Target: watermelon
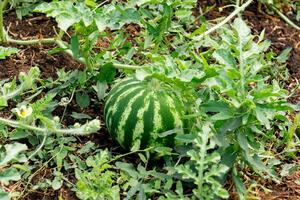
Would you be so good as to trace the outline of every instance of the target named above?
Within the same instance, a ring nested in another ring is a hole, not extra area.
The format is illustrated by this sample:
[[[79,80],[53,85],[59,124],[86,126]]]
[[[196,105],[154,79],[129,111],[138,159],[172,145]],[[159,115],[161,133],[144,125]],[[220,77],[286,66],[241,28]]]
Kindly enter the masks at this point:
[[[144,149],[148,147],[154,147],[161,146],[174,147],[174,134],[165,134],[168,133],[172,133],[172,130],[176,130],[176,134],[183,134],[184,121],[183,118],[185,111],[183,102],[172,86],[159,80],[154,78],[150,78],[142,80],[138,80],[134,77],[130,77],[122,80],[113,86],[112,90],[109,92],[107,100],[105,104],[104,112],[105,122],[110,134],[124,149],[134,151],[132,150]],[[162,137],[160,133],[163,133],[168,136]]]

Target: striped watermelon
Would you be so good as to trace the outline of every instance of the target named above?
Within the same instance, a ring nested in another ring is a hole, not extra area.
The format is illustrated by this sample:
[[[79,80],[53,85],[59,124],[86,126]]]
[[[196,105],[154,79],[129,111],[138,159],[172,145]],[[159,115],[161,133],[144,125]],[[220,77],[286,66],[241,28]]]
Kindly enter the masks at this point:
[[[173,90],[172,86],[153,78],[141,81],[131,77],[123,80],[116,84],[110,92],[107,99],[104,110],[105,121],[109,132],[114,139],[126,150],[134,150],[143,149],[152,146],[167,146],[172,147],[174,144],[174,134],[171,134],[165,137],[159,137],[159,134],[176,128],[182,135],[183,131],[184,122],[182,118],[184,114],[184,106],[182,101]]]

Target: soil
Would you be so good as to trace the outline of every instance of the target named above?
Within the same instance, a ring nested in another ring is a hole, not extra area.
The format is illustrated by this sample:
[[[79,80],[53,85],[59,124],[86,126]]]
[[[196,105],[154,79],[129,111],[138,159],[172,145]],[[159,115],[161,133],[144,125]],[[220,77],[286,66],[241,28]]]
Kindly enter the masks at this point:
[[[281,20],[273,16],[258,11],[256,5],[252,6],[243,13],[243,18],[247,20],[248,24],[251,26],[254,33],[260,33],[264,28],[266,33],[266,38],[272,41],[271,49],[275,52],[278,53],[288,47],[292,47],[293,49],[286,66],[289,70],[291,77],[287,85],[293,87],[300,77],[300,32],[291,27]],[[9,57],[8,59],[0,61],[0,81],[7,78],[11,79],[16,76],[22,71],[27,71],[32,66],[39,66],[42,78],[57,77],[56,73],[57,69],[63,68],[67,70],[81,69],[84,67],[64,53],[59,53],[51,56],[47,53],[55,46],[47,45],[21,46],[15,46],[20,50],[18,54]],[[18,20],[13,12],[9,12],[5,18],[5,24],[11,37],[18,39],[28,39],[54,37],[56,24],[53,20],[43,15],[35,15],[27,17],[22,20]],[[272,192],[266,194],[259,190],[257,191],[263,199],[300,199],[300,185],[296,184],[294,181],[300,178],[300,171],[297,171],[284,179],[282,183],[278,184],[272,183],[266,183],[265,187],[269,188]],[[23,199],[57,199],[61,197],[66,200],[70,200],[77,199],[73,192],[66,187],[64,187],[58,191],[47,191],[30,193]],[[104,141],[113,147],[117,146],[112,140],[107,137],[107,132],[104,127],[98,137],[94,136],[79,138],[82,142],[89,140],[97,142]],[[96,104],[84,110],[80,109],[74,104],[72,106],[72,111],[85,113],[99,119],[99,107],[102,108],[100,104]],[[221,13],[216,10],[212,10],[205,15],[208,20],[228,14],[228,10]],[[129,35],[136,35],[138,27],[128,26],[126,30],[128,31]],[[300,102],[300,92],[297,92],[291,100],[293,102]],[[199,1],[198,6],[209,5],[215,1]],[[109,45],[109,40],[99,41],[99,47]],[[9,117],[8,114],[0,110],[0,116]],[[232,198],[234,199],[236,195],[232,190]],[[61,110],[56,110],[56,112],[61,112]]]
[[[300,198],[300,185],[294,182],[299,179],[300,179],[300,171],[296,171],[296,172],[285,178],[284,179],[282,182],[282,183],[276,185],[274,184],[267,187],[272,190],[272,192],[265,194],[266,193],[261,193],[261,197],[266,200],[283,200],[287,199],[292,200],[299,200]]]
[[[47,52],[55,47],[51,45],[31,45],[23,46],[15,45],[20,50],[18,54],[11,56],[5,60],[0,60],[0,79],[10,78],[10,79],[18,75],[22,71],[27,71],[32,66],[38,66],[41,71],[41,78],[48,78],[50,77],[55,78],[57,77],[56,73],[58,69],[64,68],[66,70],[82,69],[84,67],[82,65],[75,61],[69,56],[63,53],[59,53],[54,55],[49,55]],[[25,18],[22,20],[18,20],[14,12],[9,12],[5,18],[5,24],[11,37],[15,39],[22,39],[26,40],[40,38],[46,38],[55,36],[55,31],[56,23],[52,20],[43,15],[39,15],[31,17]]]

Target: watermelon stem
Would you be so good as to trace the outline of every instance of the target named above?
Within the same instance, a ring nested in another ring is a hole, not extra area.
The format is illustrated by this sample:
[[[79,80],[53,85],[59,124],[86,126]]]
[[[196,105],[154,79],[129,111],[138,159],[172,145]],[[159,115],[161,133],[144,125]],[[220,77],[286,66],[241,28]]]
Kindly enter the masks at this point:
[[[147,152],[155,148],[153,147],[148,147],[148,148],[140,150],[133,151],[123,154],[113,157],[115,158],[106,162],[107,163],[111,163],[116,161],[124,157],[134,154],[138,153]]]
[[[113,66],[118,69],[124,69],[135,70],[143,68],[143,66],[133,65],[124,64],[118,63],[113,63]]]
[[[65,50],[63,51],[79,62],[85,65],[87,65],[87,63],[86,59],[82,57],[76,58],[74,56],[72,51],[70,50],[65,42],[59,38],[45,38],[41,39],[23,40],[19,40],[10,38],[6,33],[6,38],[7,42],[16,44],[21,45],[25,45],[44,44],[55,44],[61,48]],[[113,65],[116,69],[120,69],[135,70],[143,68],[143,66],[133,65],[117,63],[113,63]]]
[[[81,126],[67,129],[51,128],[43,128],[26,124],[20,121],[13,120],[7,119],[0,117],[0,123],[3,124],[13,127],[18,128],[20,128],[42,133],[49,134],[53,133],[65,135],[84,135],[97,132],[100,128],[100,121],[96,119],[89,122]]]
[[[210,34],[214,32],[223,26],[227,23],[233,18],[237,15],[247,7],[253,2],[253,0],[249,0],[243,4],[235,9],[231,14],[222,21],[216,25],[214,26],[210,29],[201,34],[201,35],[194,37],[195,40],[199,40],[204,38],[205,36]]]

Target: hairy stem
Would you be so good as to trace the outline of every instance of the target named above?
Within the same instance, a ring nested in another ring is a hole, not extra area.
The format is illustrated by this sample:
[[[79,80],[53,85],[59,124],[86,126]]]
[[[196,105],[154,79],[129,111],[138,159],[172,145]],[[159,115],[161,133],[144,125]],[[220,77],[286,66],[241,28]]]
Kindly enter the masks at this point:
[[[6,39],[4,29],[3,19],[4,11],[8,1],[6,0],[2,1],[2,0],[0,2],[0,42],[6,42]]]
[[[240,0],[236,0],[235,4],[236,8],[239,8],[240,6],[240,2],[241,4]],[[238,17],[242,16],[241,15],[241,13],[238,13]]]
[[[56,134],[69,135],[85,135],[84,129],[83,126],[78,128],[62,129],[60,129],[54,128],[50,130],[50,129],[38,127],[26,124],[23,123],[18,121],[7,119],[0,117],[0,123],[3,124],[16,128],[21,128],[29,130],[36,132],[47,134],[56,133]]]
[[[86,61],[83,57],[75,58],[72,51],[70,50],[65,42],[60,39],[52,38],[35,39],[29,40],[19,40],[13,39],[7,36],[6,35],[7,41],[7,42],[16,44],[21,45],[25,45],[44,44],[55,44],[61,48],[64,49],[64,52],[69,55],[76,60],[81,63],[85,65],[86,65]],[[113,66],[118,69],[125,69],[134,70],[142,68],[141,66],[124,64],[118,63],[113,63]]]
[[[133,154],[144,152],[150,151],[151,150],[155,148],[153,147],[148,147],[148,148],[140,150],[138,150],[130,152],[116,156],[115,158],[106,162],[106,163],[110,163],[115,162],[115,161],[120,159],[126,156]]]
[[[210,34],[214,32],[221,27],[227,23],[238,14],[242,11],[254,1],[252,0],[248,0],[248,1],[239,7],[235,9],[232,13],[221,22],[213,27],[202,34],[196,37],[194,37],[194,39],[199,40],[203,38],[205,36]]]
[[[133,70],[140,69],[143,67],[141,66],[136,65],[132,65],[117,63],[113,63],[113,66],[118,69],[126,69]]]
[[[10,93],[6,94],[1,96],[2,99],[6,99],[7,100],[11,99],[20,94],[23,90],[23,86],[21,86],[19,87]]]
[[[68,47],[62,40],[55,40],[55,42],[59,47],[63,48],[65,53],[69,55],[76,60],[81,63],[85,65],[86,65],[86,61],[83,57],[77,58],[74,57],[73,53]]]
[[[51,44],[55,43],[55,39],[53,38],[46,38],[40,39],[24,40],[19,40],[13,39],[7,36],[6,35],[7,41],[8,43],[12,43],[20,45],[27,45],[44,44]]]
[[[34,156],[41,150],[45,143],[46,142],[47,134],[44,134],[44,136],[42,142],[38,147],[28,158],[29,161],[33,156]]]
[[[20,45],[26,45],[45,44],[55,44],[61,48],[65,50],[62,50],[67,54],[71,56],[72,58],[85,65],[87,65],[87,63],[86,59],[82,57],[76,58],[74,57],[73,52],[69,49],[67,44],[61,39],[63,35],[63,33],[61,32],[59,33],[57,38],[46,38],[27,40],[22,40],[14,39],[10,38],[6,32],[2,29],[4,33],[4,38],[6,38],[8,43],[12,43]],[[113,66],[118,69],[125,69],[134,70],[142,68],[141,66],[124,64],[118,63],[113,63]]]
[[[203,142],[202,140],[201,143],[202,141],[200,148],[199,156],[200,158],[200,162],[199,160],[200,165],[198,169],[199,177],[198,182],[198,186],[199,194],[202,194],[203,192],[203,185],[204,169],[204,165],[207,147],[208,137],[204,136],[206,137],[202,137]]]
[[[5,42],[5,36],[3,30],[3,1],[0,1],[0,42]]]
[[[274,11],[288,24],[294,28],[298,30],[300,30],[300,27],[298,26],[293,22],[286,16],[273,5],[271,6]]]

